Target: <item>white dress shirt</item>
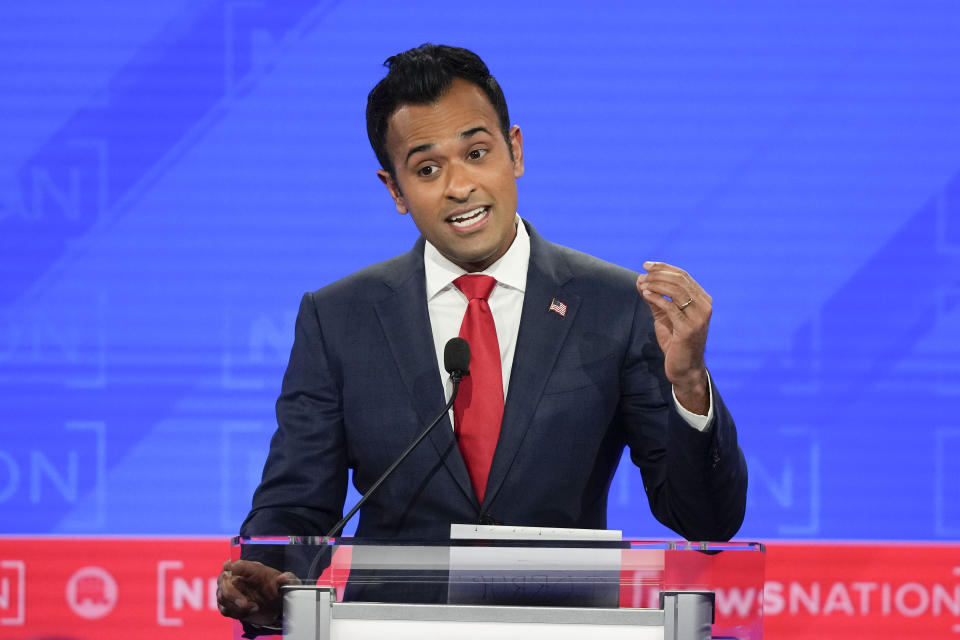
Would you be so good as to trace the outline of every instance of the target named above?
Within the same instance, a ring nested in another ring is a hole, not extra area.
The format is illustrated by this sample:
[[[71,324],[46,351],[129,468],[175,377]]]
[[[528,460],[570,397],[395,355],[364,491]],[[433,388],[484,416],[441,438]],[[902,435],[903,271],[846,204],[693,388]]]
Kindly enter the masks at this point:
[[[528,233],[518,217],[516,237],[507,252],[497,261],[481,273],[495,278],[497,282],[487,301],[495,322],[501,358],[504,399],[507,395],[521,317],[530,253],[530,241]],[[467,272],[446,258],[429,241],[425,243],[424,257],[427,303],[440,376],[445,380],[445,396],[448,401],[452,392],[452,384],[444,367],[443,354],[447,341],[458,336],[468,302],[467,297],[453,284],[454,280]],[[679,413],[694,428],[704,431],[711,425],[713,414],[712,392],[707,416],[690,412],[680,405],[674,392],[673,401]],[[712,391],[712,383],[708,377],[708,392]]]

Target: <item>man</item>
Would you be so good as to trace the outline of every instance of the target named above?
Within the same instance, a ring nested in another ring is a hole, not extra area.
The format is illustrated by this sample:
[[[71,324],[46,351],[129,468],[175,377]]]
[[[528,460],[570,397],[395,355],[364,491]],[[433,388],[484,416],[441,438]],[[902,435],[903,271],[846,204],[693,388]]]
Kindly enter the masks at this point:
[[[518,215],[516,181],[524,171],[522,133],[510,124],[504,95],[482,61],[468,50],[426,45],[388,59],[389,74],[370,93],[367,111],[368,134],[381,166],[378,174],[399,213],[411,215],[422,236],[412,251],[304,296],[297,321],[295,342],[277,406],[278,426],[252,509],[241,529],[243,535],[322,535],[342,516],[348,467],[363,493],[449,399],[440,353],[450,337],[469,334],[473,359],[462,398],[454,406],[454,424],[440,424],[361,510],[357,536],[444,539],[452,522],[605,528],[607,491],[625,445],[641,471],[652,511],[660,521],[689,539],[728,539],[740,528],[745,508],[746,470],[733,423],[704,367],[704,349],[713,300],[685,271],[662,263],[644,262],[647,274],[638,275],[544,240]],[[277,622],[276,588],[291,577],[253,562],[225,563],[219,591],[221,612],[259,624]]]

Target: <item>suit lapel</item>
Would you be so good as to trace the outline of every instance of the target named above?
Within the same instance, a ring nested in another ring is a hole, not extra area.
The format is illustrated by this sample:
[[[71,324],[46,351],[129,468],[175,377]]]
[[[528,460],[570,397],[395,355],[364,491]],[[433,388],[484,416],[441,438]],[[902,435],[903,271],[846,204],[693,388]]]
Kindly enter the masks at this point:
[[[563,285],[573,277],[566,264],[550,245],[539,236],[533,228],[527,224],[530,236],[531,251],[521,319],[500,435],[491,468],[482,511],[493,501],[515,459],[542,395],[543,390],[576,316],[580,301],[579,296],[565,291]],[[555,299],[567,305],[565,316],[549,310],[551,302]]]
[[[439,375],[427,305],[423,261],[423,238],[405,257],[402,266],[384,280],[392,292],[375,303],[376,311],[395,363],[415,407],[422,425],[408,435],[411,441],[444,408],[443,383]],[[467,470],[456,444],[448,416],[431,431],[430,439],[453,477],[464,493],[475,503],[476,499]]]

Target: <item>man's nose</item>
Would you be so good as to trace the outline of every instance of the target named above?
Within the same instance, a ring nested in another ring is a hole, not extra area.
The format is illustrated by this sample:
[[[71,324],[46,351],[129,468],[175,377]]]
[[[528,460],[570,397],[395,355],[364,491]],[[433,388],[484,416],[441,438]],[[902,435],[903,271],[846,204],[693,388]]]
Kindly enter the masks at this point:
[[[470,168],[460,163],[453,163],[448,168],[445,195],[450,199],[462,202],[468,200],[471,194],[476,188],[476,182]]]

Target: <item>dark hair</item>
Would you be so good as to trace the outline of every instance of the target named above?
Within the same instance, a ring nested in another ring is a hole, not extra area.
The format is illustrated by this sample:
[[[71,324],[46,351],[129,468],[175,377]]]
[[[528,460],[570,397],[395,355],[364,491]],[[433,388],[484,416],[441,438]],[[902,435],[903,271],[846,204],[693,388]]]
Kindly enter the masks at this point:
[[[390,57],[384,63],[389,73],[369,92],[366,113],[368,137],[378,160],[383,168],[395,176],[395,170],[386,147],[388,120],[398,108],[406,104],[420,105],[433,103],[439,100],[457,77],[469,81],[482,89],[490,101],[498,117],[502,134],[512,155],[509,139],[510,122],[505,98],[499,85],[479,56],[467,49],[427,43],[418,47]]]

